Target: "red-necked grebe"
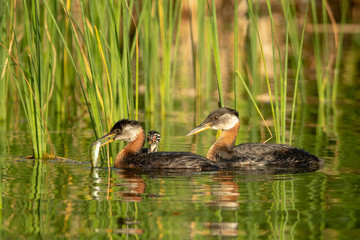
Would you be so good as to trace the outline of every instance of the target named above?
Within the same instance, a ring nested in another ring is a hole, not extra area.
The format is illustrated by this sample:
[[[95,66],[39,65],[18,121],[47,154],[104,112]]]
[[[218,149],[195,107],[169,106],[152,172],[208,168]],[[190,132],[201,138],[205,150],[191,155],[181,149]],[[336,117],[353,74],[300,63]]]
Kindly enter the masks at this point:
[[[120,168],[165,169],[185,169],[208,170],[218,170],[218,165],[204,157],[192,153],[182,152],[163,152],[141,153],[141,151],[145,141],[145,135],[143,129],[139,122],[132,120],[124,119],[117,122],[110,131],[110,132],[96,141],[97,142],[101,142],[101,147],[115,140],[126,141],[127,145],[117,154],[115,161],[115,167]]]
[[[154,130],[150,130],[147,136],[147,141],[149,145],[148,152],[148,153],[157,152],[158,150],[158,146],[161,139],[161,137],[160,133]]]
[[[208,129],[223,130],[220,136],[217,140],[210,148],[207,154],[207,158],[215,162],[223,164],[226,167],[239,167],[247,165],[270,166],[282,167],[317,168],[322,165],[322,160],[304,150],[296,148],[292,146],[283,144],[251,143],[246,143],[235,146],[234,145],[237,136],[240,123],[237,111],[229,108],[224,107],[216,110],[209,114],[207,118],[198,126],[187,134],[187,136],[195,134]]]

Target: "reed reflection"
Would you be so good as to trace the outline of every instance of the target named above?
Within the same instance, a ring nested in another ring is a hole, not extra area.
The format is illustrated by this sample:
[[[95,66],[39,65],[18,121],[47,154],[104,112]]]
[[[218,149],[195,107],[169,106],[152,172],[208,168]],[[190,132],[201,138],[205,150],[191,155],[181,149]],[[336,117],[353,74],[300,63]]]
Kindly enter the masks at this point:
[[[116,200],[120,198],[121,201],[130,202],[142,202],[142,197],[141,195],[145,193],[145,184],[144,180],[140,175],[125,171],[122,170],[114,171],[114,174],[117,175],[116,179],[120,179],[120,181],[116,181],[114,178],[104,175],[107,173],[102,169],[96,168],[92,168],[90,176],[92,180],[93,184],[91,191],[91,195],[93,199],[100,200],[106,196],[107,199],[111,199],[115,198]]]
[[[166,226],[172,225],[173,231],[182,231],[185,225],[188,230],[188,234],[192,236],[197,235],[230,237],[249,233],[255,236],[270,227],[274,236],[279,236],[278,231],[282,229],[281,235],[286,235],[285,229],[295,229],[297,224],[300,220],[291,212],[296,210],[293,199],[290,205],[282,199],[292,199],[294,194],[291,190],[293,180],[297,179],[300,170],[265,168],[249,168],[236,171],[197,172],[174,170],[119,170],[111,172],[111,180],[107,180],[107,171],[101,170],[94,180],[97,186],[92,189],[99,200],[107,198],[104,193],[109,193],[109,200],[127,208],[136,209],[121,214],[121,219],[117,218],[118,225],[112,233],[125,234],[143,234],[148,237],[149,232],[142,232],[142,229],[151,229],[159,234],[166,234]],[[282,222],[281,220],[284,214],[290,216],[288,221]],[[251,228],[253,224],[261,224],[255,229]],[[113,209],[109,209],[112,215],[117,216]],[[175,227],[179,221],[182,227]],[[142,224],[152,223],[148,226],[142,226]]]
[[[141,175],[136,174],[128,173],[125,171],[116,171],[115,173],[118,177],[122,179],[123,181],[116,184],[119,190],[115,192],[115,196],[120,197],[123,201],[128,202],[140,202],[143,200],[143,196],[145,193],[146,185],[144,180],[141,176]]]

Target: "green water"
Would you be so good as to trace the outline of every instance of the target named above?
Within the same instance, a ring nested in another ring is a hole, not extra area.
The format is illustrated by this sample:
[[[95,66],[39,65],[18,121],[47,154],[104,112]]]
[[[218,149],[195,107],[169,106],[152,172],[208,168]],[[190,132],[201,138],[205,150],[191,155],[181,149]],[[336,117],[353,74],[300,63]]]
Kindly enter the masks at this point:
[[[88,154],[89,147],[94,138],[90,128],[76,128],[50,133],[58,156],[65,156],[67,160],[30,160],[20,156],[31,155],[30,139],[26,132],[7,128],[2,124],[0,141],[1,196],[0,239],[203,239],[356,239],[360,234],[360,149],[359,145],[360,127],[358,104],[343,104],[337,105],[337,110],[320,112],[318,106],[303,106],[303,120],[296,122],[294,144],[325,159],[325,167],[318,171],[307,173],[287,173],[277,174],[273,172],[251,169],[239,171],[215,172],[159,172],[128,171],[112,168],[110,174],[106,166],[91,171]],[[204,155],[215,138],[215,132],[205,132],[196,137],[185,137],[186,133],[195,125],[192,114],[188,113],[179,118],[179,114],[154,123],[153,127],[163,132],[159,151],[191,151]],[[242,124],[239,133],[238,142],[262,140],[262,130],[254,129],[256,122],[252,121],[250,116],[241,116]],[[206,113],[201,113],[201,117],[205,117]],[[147,121],[145,126],[151,125]]]

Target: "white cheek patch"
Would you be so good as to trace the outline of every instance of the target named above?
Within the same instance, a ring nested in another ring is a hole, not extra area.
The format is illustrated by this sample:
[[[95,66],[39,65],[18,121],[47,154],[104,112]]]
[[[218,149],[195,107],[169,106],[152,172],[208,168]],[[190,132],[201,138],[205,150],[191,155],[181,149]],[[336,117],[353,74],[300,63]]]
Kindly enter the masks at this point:
[[[236,115],[229,114],[225,114],[219,118],[219,124],[216,125],[218,126],[214,126],[213,129],[218,130],[220,129],[224,130],[228,130],[234,127],[239,121],[238,117],[234,116]]]
[[[138,129],[135,128],[131,126],[125,126],[122,131],[121,134],[116,137],[115,140],[125,141],[127,142],[131,142],[135,140],[138,133]]]
[[[129,135],[128,133],[129,138],[128,142],[132,142],[135,141],[140,131],[140,129],[136,127],[129,127]]]

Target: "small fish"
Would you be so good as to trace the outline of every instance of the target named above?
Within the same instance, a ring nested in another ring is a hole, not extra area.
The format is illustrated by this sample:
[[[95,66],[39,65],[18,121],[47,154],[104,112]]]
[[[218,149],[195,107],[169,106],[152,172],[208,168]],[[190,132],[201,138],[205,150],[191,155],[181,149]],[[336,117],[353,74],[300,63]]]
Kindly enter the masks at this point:
[[[96,167],[97,163],[97,161],[99,154],[101,143],[100,141],[96,141],[91,144],[90,153],[90,159],[92,167]]]

